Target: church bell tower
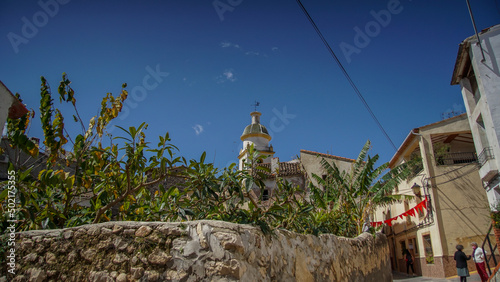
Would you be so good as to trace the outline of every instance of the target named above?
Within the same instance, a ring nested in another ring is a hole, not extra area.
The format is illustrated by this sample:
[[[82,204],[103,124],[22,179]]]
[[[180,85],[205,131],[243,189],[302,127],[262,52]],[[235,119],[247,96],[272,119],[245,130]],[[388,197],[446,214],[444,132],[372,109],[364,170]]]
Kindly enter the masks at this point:
[[[244,130],[240,138],[243,142],[243,146],[238,157],[239,161],[239,168],[240,170],[244,169],[244,164],[248,158],[248,147],[253,144],[256,151],[260,154],[267,157],[263,159],[263,163],[270,163],[273,155],[274,155],[273,147],[269,143],[272,139],[264,125],[260,124],[260,120],[261,112],[255,111],[250,113],[251,117],[251,124],[247,125]]]

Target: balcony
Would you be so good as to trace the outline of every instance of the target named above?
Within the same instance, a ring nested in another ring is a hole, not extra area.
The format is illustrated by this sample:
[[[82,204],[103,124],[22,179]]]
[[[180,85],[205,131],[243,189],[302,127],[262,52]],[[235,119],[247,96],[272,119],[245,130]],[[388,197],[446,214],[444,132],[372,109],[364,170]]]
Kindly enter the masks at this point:
[[[438,166],[445,165],[464,164],[476,162],[478,161],[478,158],[475,152],[459,152],[457,153],[447,153],[443,155],[439,156],[436,157],[436,163]]]
[[[414,178],[419,174],[421,173],[424,167],[423,166],[422,160],[421,159],[418,161],[416,161],[409,166],[410,172],[409,176],[407,178],[408,181]]]
[[[498,174],[498,170],[497,166],[495,162],[490,160],[495,159],[493,151],[491,147],[485,147],[479,155],[478,160],[480,167],[479,174],[480,172],[481,177],[484,182],[489,182],[492,178]]]
[[[491,147],[487,147],[482,150],[483,151],[479,154],[478,159],[479,163],[481,167],[489,160],[494,159],[494,156],[493,151]]]

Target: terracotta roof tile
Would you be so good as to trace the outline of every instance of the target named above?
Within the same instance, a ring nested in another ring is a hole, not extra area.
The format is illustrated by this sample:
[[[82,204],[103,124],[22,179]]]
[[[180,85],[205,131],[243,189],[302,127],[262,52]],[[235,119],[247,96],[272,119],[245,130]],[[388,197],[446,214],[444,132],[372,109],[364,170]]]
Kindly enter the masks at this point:
[[[322,153],[306,150],[301,149],[300,151],[301,153],[305,153],[313,155],[319,155],[325,157],[332,158],[340,160],[342,160],[350,162],[355,162],[355,160],[353,159],[342,157],[337,156],[328,154]]]
[[[279,163],[278,176],[280,177],[287,176],[298,175],[302,174],[300,163],[296,162],[296,163],[281,162]],[[259,166],[264,167],[270,170],[271,168],[271,164],[267,163],[265,164],[259,164]],[[265,174],[271,176],[271,175],[275,176],[275,172],[271,171],[269,172],[265,172]]]

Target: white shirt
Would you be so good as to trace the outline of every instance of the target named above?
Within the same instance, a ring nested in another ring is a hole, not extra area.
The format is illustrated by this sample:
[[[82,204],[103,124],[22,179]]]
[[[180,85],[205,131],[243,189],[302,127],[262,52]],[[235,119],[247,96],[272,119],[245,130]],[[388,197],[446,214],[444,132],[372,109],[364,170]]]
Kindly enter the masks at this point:
[[[473,259],[475,263],[479,263],[484,262],[485,255],[482,249],[483,248],[477,247],[474,253]]]

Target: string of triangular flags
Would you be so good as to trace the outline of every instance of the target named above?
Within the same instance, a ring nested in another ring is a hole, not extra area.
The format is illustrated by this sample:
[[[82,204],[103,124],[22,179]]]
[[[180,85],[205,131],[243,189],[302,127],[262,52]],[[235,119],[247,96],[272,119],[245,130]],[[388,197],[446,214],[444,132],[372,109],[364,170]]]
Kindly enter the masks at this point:
[[[423,212],[423,210],[427,208],[428,200],[426,196],[425,199],[421,202],[411,209],[395,217],[388,219],[384,221],[370,222],[371,226],[376,227],[378,227],[385,223],[389,226],[392,226],[392,221],[396,220],[399,218],[401,219],[407,216],[416,216],[418,211],[419,213]]]

